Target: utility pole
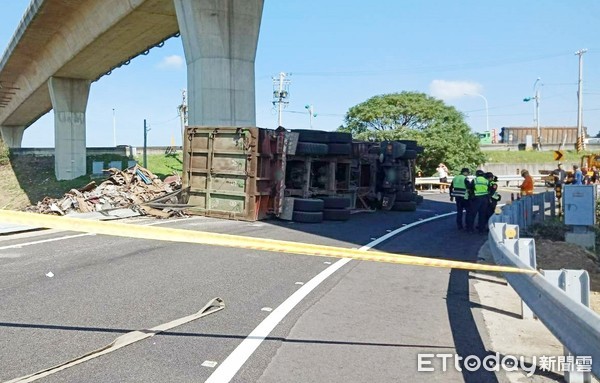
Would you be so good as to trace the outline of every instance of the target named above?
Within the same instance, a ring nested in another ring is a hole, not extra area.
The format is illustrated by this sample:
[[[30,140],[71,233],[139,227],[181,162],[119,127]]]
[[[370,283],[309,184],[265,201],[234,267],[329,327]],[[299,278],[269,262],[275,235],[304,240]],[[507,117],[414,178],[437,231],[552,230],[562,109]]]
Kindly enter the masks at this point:
[[[186,95],[186,90],[182,90],[182,104],[178,106],[178,114],[180,118],[181,129],[182,139],[182,143],[185,136],[185,126],[187,126],[188,122],[188,116],[187,111],[188,111]]]
[[[581,49],[574,54],[579,56],[579,67],[578,90],[578,106],[577,127],[578,131],[577,146],[577,152],[582,152],[580,151],[585,150],[585,146],[583,134],[583,88],[583,54],[587,52],[587,49]]]
[[[288,99],[289,97],[289,86],[291,81],[288,78],[291,74],[280,72],[278,78],[273,78],[273,106],[277,105],[278,111],[278,127],[283,126],[282,117],[283,108],[285,108],[289,103]]]
[[[147,126],[147,122],[145,118],[144,121],[144,135],[143,154],[143,167],[146,168],[147,168],[147,134],[150,129]]]

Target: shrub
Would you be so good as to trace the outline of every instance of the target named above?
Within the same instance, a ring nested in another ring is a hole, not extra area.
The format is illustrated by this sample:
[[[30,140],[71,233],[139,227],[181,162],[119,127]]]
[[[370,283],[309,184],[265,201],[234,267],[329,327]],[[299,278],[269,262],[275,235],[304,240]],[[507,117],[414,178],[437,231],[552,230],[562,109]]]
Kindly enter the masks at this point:
[[[565,241],[566,232],[568,231],[568,227],[561,221],[557,219],[553,219],[531,225],[527,230],[527,234],[532,236],[537,239],[537,238],[546,239],[554,241]]]
[[[0,166],[6,165],[9,164],[10,160],[10,152],[8,147],[0,140]]]

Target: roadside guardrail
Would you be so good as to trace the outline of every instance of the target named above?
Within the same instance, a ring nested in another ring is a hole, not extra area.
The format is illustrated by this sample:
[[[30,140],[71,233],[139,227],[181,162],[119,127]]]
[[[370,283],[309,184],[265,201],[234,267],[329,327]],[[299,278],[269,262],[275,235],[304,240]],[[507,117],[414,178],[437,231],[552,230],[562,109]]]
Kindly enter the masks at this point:
[[[519,175],[497,175],[499,183],[504,182],[506,183],[506,186],[508,186],[512,183],[516,185],[520,184],[523,180],[523,177]],[[439,184],[439,177],[415,177],[415,185],[432,185]],[[535,175],[531,175],[535,182],[541,182],[546,175],[536,174]],[[447,179],[449,183],[452,181],[453,177],[450,175]]]
[[[538,318],[563,345],[566,360],[576,363],[578,359],[589,361],[590,365],[574,371],[565,371],[566,382],[591,382],[590,371],[595,377],[600,377],[600,316],[589,308],[589,276],[585,270],[541,270],[536,274],[503,274],[507,280],[523,301],[522,308],[522,319]],[[554,192],[546,192],[524,197],[503,207],[500,214],[496,214],[489,220],[489,245],[495,261],[499,265],[509,266],[525,269],[536,269],[535,244],[533,239],[520,237],[520,230],[525,229],[536,221],[545,219],[545,213],[549,208],[553,216],[555,212]]]

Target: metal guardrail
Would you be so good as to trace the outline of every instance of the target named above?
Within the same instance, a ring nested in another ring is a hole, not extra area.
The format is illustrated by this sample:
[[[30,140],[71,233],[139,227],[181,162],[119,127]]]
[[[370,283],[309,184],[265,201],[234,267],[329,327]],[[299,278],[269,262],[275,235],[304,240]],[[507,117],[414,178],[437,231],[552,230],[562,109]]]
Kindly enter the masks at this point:
[[[600,378],[600,316],[584,305],[587,296],[582,289],[575,289],[580,293],[570,296],[555,283],[562,278],[564,286],[564,275],[568,270],[548,272],[546,277],[543,270],[537,274],[505,274],[506,279],[527,306],[523,306],[523,316],[527,318],[529,309],[552,333],[564,346],[566,355],[583,356],[591,356],[593,362],[591,368],[593,375]],[[554,212],[554,192],[546,192],[521,199],[503,207],[501,214],[496,214],[489,220],[489,244],[496,263],[520,268],[536,268],[534,239],[523,239],[519,237],[519,228],[526,228],[536,220],[544,219],[546,204],[550,202],[550,207]],[[584,382],[590,381],[589,373],[565,373],[565,378],[571,382],[579,381]],[[584,274],[587,278],[587,272],[576,271],[577,275]],[[533,206],[544,207],[536,212]],[[589,283],[589,279],[583,278],[584,283]]]
[[[508,183],[515,182],[520,183],[523,181],[523,177],[519,175],[497,175],[498,179],[498,182],[506,182],[508,186]],[[433,184],[439,184],[439,177],[416,177],[415,182],[416,185]],[[533,181],[542,181],[545,176],[540,174],[532,175]],[[453,178],[452,176],[447,177],[448,182],[451,182]]]

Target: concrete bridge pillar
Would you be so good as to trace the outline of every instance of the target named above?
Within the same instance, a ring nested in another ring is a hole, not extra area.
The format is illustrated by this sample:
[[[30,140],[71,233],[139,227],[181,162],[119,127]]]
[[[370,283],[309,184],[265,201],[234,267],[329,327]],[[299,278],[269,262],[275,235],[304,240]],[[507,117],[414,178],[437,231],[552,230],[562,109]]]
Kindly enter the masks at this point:
[[[23,136],[25,128],[25,126],[0,126],[0,133],[2,140],[7,147],[12,148],[20,148],[21,146]]]
[[[255,77],[254,66],[264,0],[174,0],[179,25],[187,64],[188,88],[188,120],[190,125],[233,126],[256,126],[255,91]]]
[[[55,175],[58,180],[66,180],[73,179],[86,174],[86,132],[85,115],[90,88],[90,80],[51,77],[48,83],[49,87],[51,100],[54,111],[55,139]]]

